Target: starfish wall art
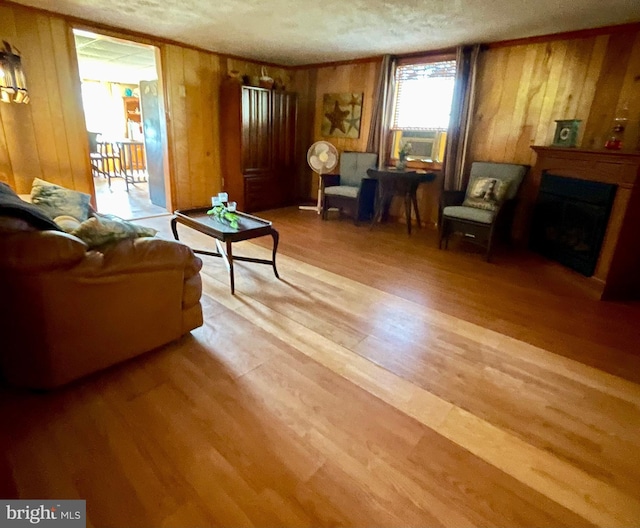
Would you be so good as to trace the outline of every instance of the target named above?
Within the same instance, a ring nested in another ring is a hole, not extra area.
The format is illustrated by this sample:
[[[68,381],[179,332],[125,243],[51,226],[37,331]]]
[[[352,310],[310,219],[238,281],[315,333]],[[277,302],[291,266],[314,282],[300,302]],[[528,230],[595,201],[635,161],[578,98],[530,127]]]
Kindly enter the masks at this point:
[[[323,99],[323,117],[321,130],[323,137],[359,138],[360,134],[361,117],[362,111],[363,93],[340,93],[338,94],[324,94]]]

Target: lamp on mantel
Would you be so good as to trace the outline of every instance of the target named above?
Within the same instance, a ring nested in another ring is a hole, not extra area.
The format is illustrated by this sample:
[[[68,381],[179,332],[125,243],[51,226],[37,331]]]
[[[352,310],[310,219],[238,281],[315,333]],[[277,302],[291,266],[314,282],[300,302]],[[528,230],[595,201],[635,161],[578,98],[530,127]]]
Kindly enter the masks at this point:
[[[14,52],[12,46],[7,42],[3,40],[4,48],[0,50],[0,101],[8,103],[12,102],[25,104],[29,102],[29,97],[26,85],[25,77],[21,62],[20,56]]]

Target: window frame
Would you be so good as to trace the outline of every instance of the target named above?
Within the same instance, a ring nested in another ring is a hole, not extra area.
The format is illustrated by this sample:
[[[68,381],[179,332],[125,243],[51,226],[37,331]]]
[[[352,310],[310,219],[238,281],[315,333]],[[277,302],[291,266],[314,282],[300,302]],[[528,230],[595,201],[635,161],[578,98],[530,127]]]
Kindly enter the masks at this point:
[[[403,134],[406,132],[428,129],[399,129],[393,128],[395,117],[398,88],[398,82],[396,78],[397,69],[404,66],[437,63],[435,62],[456,61],[456,55],[455,50],[446,51],[429,54],[412,54],[397,58],[394,67],[393,76],[393,97],[391,102],[390,125],[387,134],[387,154],[390,161],[398,160],[398,153]],[[448,130],[434,130],[436,136],[434,139],[434,148],[436,152],[436,157],[427,158],[409,155],[406,160],[416,167],[428,167],[440,165],[444,158]]]

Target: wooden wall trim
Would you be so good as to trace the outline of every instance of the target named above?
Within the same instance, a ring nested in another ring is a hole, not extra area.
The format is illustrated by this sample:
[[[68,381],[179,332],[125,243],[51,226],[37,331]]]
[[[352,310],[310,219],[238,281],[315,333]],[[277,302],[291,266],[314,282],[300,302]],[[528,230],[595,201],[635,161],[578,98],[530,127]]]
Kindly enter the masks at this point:
[[[318,68],[335,67],[347,65],[354,65],[367,63],[374,62],[381,62],[383,58],[383,54],[378,56],[368,57],[348,60],[319,63],[291,66],[287,66],[285,67],[294,71],[299,70]]]
[[[456,58],[456,48],[447,48],[438,50],[414,52],[406,54],[396,55],[398,65],[409,64],[414,64],[418,63],[422,60],[429,62],[452,60]]]
[[[595,28],[549,34],[487,43],[486,46],[490,49],[494,49],[506,47],[526,45],[557,41],[588,38],[603,35],[607,35],[634,32],[640,30],[640,22],[634,22],[625,24]]]

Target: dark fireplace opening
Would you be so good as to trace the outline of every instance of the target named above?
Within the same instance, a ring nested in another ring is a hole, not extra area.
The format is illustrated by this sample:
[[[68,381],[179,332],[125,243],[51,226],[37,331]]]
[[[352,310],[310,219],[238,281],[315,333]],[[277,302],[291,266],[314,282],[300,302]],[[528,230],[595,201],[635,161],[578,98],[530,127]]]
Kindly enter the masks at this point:
[[[541,183],[537,200],[534,210],[530,240],[531,249],[587,276],[593,275],[600,252],[616,190],[616,185],[558,176],[544,173],[541,178]]]

